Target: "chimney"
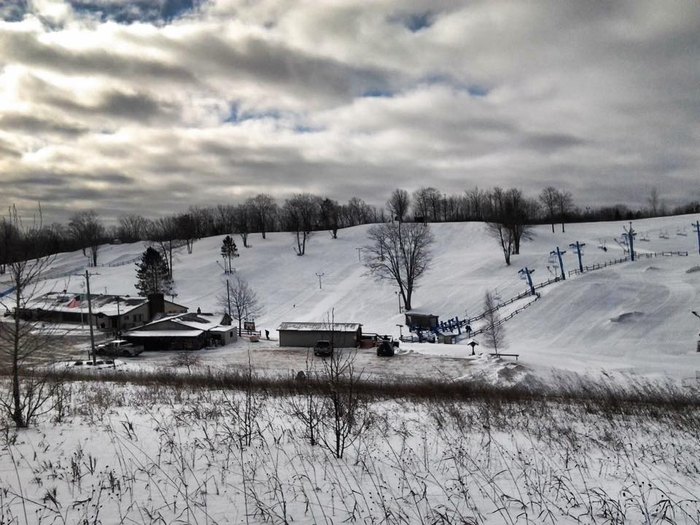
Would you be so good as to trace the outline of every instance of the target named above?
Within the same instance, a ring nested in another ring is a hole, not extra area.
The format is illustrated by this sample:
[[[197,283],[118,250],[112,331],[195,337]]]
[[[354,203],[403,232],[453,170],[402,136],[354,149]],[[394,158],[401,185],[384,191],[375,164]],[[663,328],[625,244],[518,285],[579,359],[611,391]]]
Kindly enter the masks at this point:
[[[148,296],[148,309],[149,321],[151,321],[159,314],[165,314],[164,295],[161,293],[156,293]]]

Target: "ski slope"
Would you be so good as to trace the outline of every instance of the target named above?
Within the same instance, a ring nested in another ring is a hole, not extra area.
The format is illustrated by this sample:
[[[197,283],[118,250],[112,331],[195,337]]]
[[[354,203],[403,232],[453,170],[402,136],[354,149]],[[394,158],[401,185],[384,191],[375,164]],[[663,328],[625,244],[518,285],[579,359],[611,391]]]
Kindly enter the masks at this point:
[[[634,221],[633,226],[638,233],[635,249],[640,253],[688,251],[690,255],[645,258],[572,277],[542,289],[540,300],[505,324],[508,352],[520,353],[519,364],[535,369],[558,368],[579,371],[604,370],[687,379],[700,370],[700,353],[695,352],[700,320],[691,315],[691,310],[700,310],[700,271],[686,273],[700,263],[696,236],[691,227],[696,216],[678,216]],[[252,285],[265,309],[256,325],[273,333],[283,321],[324,321],[332,312],[337,322],[361,322],[366,332],[399,334],[398,324],[404,324],[395,285],[374,280],[359,260],[369,225],[341,230],[335,240],[326,232],[318,232],[310,239],[305,257],[295,255],[291,233],[271,233],[265,241],[258,235],[250,236],[250,249],[238,242],[240,255],[235,261],[236,271]],[[432,265],[414,296],[414,310],[438,315],[443,319],[481,314],[484,293],[489,289],[505,300],[527,289],[517,272],[524,266],[535,270],[532,278],[537,284],[553,276],[549,253],[558,246],[565,251],[564,262],[566,272],[578,267],[577,257],[568,245],[576,240],[585,243],[583,261],[586,266],[623,257],[623,249],[613,240],[620,237],[626,222],[568,224],[563,234],[559,225],[553,234],[549,226],[534,227],[533,238],[523,243],[520,255],[513,256],[511,266],[506,266],[499,248],[482,223],[451,223],[430,225],[436,239]],[[182,246],[175,253],[176,302],[202,311],[221,310],[220,298],[226,290],[219,252],[223,236],[198,240],[191,255]],[[144,251],[144,243],[103,246],[99,253],[100,266],[91,270],[92,293],[135,294],[135,263],[124,264]],[[78,293],[84,290],[81,276],[87,260],[80,251],[58,255],[42,291],[66,289]],[[449,357],[465,357],[471,352],[463,345],[408,344],[411,351]],[[320,289],[317,274],[323,274]],[[0,292],[6,288],[0,279]]]

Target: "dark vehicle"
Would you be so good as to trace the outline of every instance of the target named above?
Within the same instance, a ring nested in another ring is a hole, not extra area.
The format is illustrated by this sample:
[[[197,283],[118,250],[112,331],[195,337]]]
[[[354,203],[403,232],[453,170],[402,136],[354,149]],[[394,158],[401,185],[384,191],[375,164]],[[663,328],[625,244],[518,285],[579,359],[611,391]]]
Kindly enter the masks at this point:
[[[393,357],[395,353],[395,346],[394,342],[388,339],[384,339],[379,342],[377,349],[377,356],[384,357]]]
[[[95,353],[98,355],[114,357],[136,357],[145,349],[140,345],[135,345],[124,340],[114,340],[98,345],[95,349]]]
[[[333,355],[333,348],[330,341],[326,340],[318,340],[314,347],[314,355],[322,357],[329,357]]]

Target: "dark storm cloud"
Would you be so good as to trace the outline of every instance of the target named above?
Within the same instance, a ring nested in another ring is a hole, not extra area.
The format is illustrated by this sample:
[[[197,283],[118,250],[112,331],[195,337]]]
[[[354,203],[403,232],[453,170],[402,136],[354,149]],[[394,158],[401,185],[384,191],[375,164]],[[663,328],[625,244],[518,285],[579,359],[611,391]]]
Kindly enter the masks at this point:
[[[146,93],[127,93],[114,90],[108,90],[98,95],[97,101],[91,104],[82,102],[73,98],[67,93],[45,93],[37,98],[37,101],[63,110],[67,113],[75,115],[76,113],[83,116],[117,118],[130,120],[136,122],[150,122],[155,119],[167,121],[173,121],[177,116],[177,107],[172,103],[160,101]]]
[[[35,34],[27,32],[0,33],[0,53],[5,60],[24,64],[31,67],[39,67],[56,71],[62,74],[89,75],[137,80],[141,78],[158,79],[182,82],[196,82],[193,73],[175,64],[145,58],[135,54],[128,55],[120,54],[107,49],[76,50],[40,42]]]
[[[21,157],[21,152],[8,143],[0,139],[0,160],[2,160],[2,157],[6,157],[17,158]]]
[[[35,115],[30,115],[14,113],[0,114],[0,127],[7,131],[21,132],[34,134],[41,133],[47,133],[58,134],[66,136],[76,136],[87,132],[88,128],[76,124],[58,121]]]

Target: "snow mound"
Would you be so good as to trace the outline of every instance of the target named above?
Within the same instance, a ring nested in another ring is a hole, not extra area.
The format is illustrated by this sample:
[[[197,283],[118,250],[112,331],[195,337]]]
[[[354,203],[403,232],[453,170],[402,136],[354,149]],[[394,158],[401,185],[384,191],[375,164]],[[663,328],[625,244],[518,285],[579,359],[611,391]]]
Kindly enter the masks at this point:
[[[649,267],[645,269],[645,272],[653,271],[652,272],[656,271],[660,271],[662,269],[656,266],[649,266]]]
[[[700,272],[700,266],[694,266],[690,268],[685,272],[687,273],[691,273]]]

